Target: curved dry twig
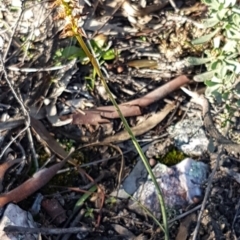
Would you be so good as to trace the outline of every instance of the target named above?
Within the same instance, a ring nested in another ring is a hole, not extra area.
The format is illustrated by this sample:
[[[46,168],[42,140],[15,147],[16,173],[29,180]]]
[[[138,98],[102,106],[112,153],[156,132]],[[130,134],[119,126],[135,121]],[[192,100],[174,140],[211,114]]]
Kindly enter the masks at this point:
[[[20,131],[5,147],[2,151],[0,155],[0,159],[2,158],[5,152],[16,139],[29,128],[30,124],[30,117],[28,112],[24,105],[24,104],[20,98],[17,94],[12,85],[8,77],[7,72],[5,68],[4,61],[2,55],[2,53],[0,53],[0,62],[2,66],[3,70],[3,72],[5,79],[7,82],[15,98],[20,105],[26,118],[25,123],[26,124],[25,128]]]

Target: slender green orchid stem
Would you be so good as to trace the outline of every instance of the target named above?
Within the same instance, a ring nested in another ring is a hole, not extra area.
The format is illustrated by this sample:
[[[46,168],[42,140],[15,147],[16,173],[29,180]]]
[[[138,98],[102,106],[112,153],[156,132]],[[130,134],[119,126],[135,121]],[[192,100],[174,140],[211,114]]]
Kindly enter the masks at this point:
[[[107,92],[111,101],[115,107],[124,125],[126,130],[130,136],[134,145],[138,152],[153,182],[156,187],[157,193],[161,207],[161,209],[163,220],[164,229],[163,230],[165,234],[165,240],[169,239],[168,223],[167,218],[166,210],[164,201],[163,196],[158,184],[154,175],[147,159],[140,146],[132,132],[128,124],[128,123],[120,110],[118,105],[112,95],[110,90],[107,85],[98,63],[97,61],[90,52],[86,45],[81,36],[77,35],[76,36],[76,37],[79,43],[90,60],[97,73],[101,80],[101,81]]]
[[[69,32],[69,25],[71,29],[71,36],[77,37],[76,38],[86,55],[92,63],[93,67],[100,79],[105,89],[108,94],[110,99],[115,107],[123,123],[126,130],[130,136],[132,141],[140,156],[156,188],[157,194],[159,201],[160,206],[163,220],[163,224],[164,228],[161,227],[161,224],[158,226],[163,229],[165,236],[165,240],[169,240],[169,235],[168,224],[165,205],[163,196],[155,177],[152,171],[148,161],[136,139],[131,130],[126,120],[112,95],[110,90],[106,82],[103,74],[100,68],[100,66],[97,60],[94,56],[95,54],[90,52],[88,48],[83,39],[82,34],[80,34],[78,30],[80,30],[78,26],[78,17],[72,14],[74,8],[77,8],[75,2],[61,0],[56,2],[55,6],[61,5],[64,12],[64,17],[66,18],[67,22],[65,30]],[[67,36],[66,32],[63,36]],[[84,33],[84,31],[81,32]]]
[[[159,186],[154,175],[147,159],[140,146],[132,132],[125,118],[120,110],[120,109],[112,95],[110,89],[109,89],[102,72],[99,66],[99,64],[97,60],[89,50],[82,37],[79,33],[78,34],[77,28],[74,24],[73,20],[72,26],[72,30],[75,36],[83,50],[91,62],[100,79],[108,94],[111,101],[115,107],[123,123],[126,130],[130,136],[132,141],[140,156],[153,182],[156,187],[157,194],[159,201],[160,206],[163,220],[163,224],[164,228],[163,230],[165,235],[165,240],[169,240],[169,234],[167,217],[165,205],[163,196]],[[163,228],[161,226],[161,225],[159,227]]]

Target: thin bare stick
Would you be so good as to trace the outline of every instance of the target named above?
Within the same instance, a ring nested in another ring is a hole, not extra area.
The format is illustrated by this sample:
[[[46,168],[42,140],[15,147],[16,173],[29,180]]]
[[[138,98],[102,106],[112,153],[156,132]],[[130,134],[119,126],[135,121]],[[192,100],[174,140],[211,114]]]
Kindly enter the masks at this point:
[[[25,123],[26,124],[25,128],[20,131],[5,147],[1,153],[0,155],[0,159],[2,158],[5,152],[16,139],[29,128],[30,124],[30,117],[28,112],[24,105],[24,104],[18,96],[12,85],[10,79],[9,81],[8,77],[4,63],[2,55],[2,51],[0,54],[0,62],[2,66],[3,73],[8,84],[15,98],[20,105],[26,118]]]
[[[35,167],[36,171],[38,171],[39,167],[38,159],[35,149],[34,145],[33,140],[32,134],[30,129],[28,127],[27,132],[27,133],[29,144],[30,149],[32,154],[33,160]]]
[[[71,233],[87,232],[91,231],[91,229],[86,227],[79,227],[61,228],[51,228],[53,229],[47,228],[32,228],[28,227],[12,226],[8,225],[10,226],[5,227],[4,230],[5,232],[12,233],[16,232],[25,233],[40,233],[48,235],[58,234]]]
[[[72,228],[79,224],[79,223],[84,215],[86,211],[85,209],[80,209],[80,210],[74,219],[70,218],[72,219],[70,224],[70,228]],[[62,240],[66,240],[70,239],[71,235],[69,234],[67,234],[63,236],[62,239]],[[58,236],[58,239],[56,240],[58,240],[60,236]],[[75,216],[74,214],[73,216]]]
[[[34,37],[34,33],[35,29],[32,29],[27,39],[26,40],[27,44],[26,42],[26,47],[24,51],[24,54],[22,58],[22,64],[24,63],[26,58],[29,53],[30,52],[28,52]],[[40,20],[41,18],[40,17],[36,20],[38,21],[34,24],[34,27],[39,29],[41,25]],[[39,10],[40,11],[42,12],[39,12],[39,16],[43,15],[42,14],[43,10],[42,4]]]
[[[70,65],[69,64],[68,62],[66,65],[57,66],[42,68],[20,68],[16,66],[9,66],[8,69],[12,71],[17,71],[30,73],[33,72],[41,72],[56,71],[66,68]],[[69,62],[72,63],[72,62],[73,61]]]
[[[22,16],[23,12],[23,10],[21,7],[20,13],[16,20],[15,25],[13,29],[10,37],[9,42],[4,55],[3,57],[4,58],[0,60],[5,63],[7,55],[13,40],[13,36],[14,36],[20,20]]]
[[[32,155],[33,161],[37,172],[39,169],[39,167],[37,155],[34,147],[33,140],[30,128],[28,128],[27,131],[27,135],[29,143],[29,145]],[[21,101],[23,102],[23,100],[20,92],[18,88],[18,94]],[[26,159],[26,155],[25,158],[23,159]]]
[[[198,216],[197,223],[195,228],[193,234],[192,240],[196,240],[197,238],[198,233],[201,221],[202,216],[205,209],[206,205],[209,195],[210,191],[214,176],[219,166],[220,159],[223,153],[222,148],[224,147],[220,146],[219,149],[217,158],[215,166],[208,180],[208,185],[205,194],[202,204],[200,212]]]
[[[201,208],[202,204],[199,205],[188,211],[168,221],[169,225],[170,224],[176,221],[181,219],[182,218],[183,218],[188,215],[194,212],[195,211],[196,211]]]
[[[16,144],[16,145],[20,150],[22,154],[22,164],[24,160],[25,163],[20,165],[17,170],[16,174],[19,175],[22,171],[25,165],[26,161],[26,154],[24,149],[20,143],[20,142],[15,141],[14,143]]]

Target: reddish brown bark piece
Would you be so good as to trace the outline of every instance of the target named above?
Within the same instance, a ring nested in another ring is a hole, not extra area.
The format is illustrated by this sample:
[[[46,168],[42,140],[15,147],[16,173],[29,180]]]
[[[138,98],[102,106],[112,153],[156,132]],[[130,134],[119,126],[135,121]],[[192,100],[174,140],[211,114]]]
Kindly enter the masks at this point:
[[[9,160],[5,161],[4,163],[0,164],[0,190],[1,192],[3,188],[2,184],[6,171],[14,165],[21,162],[22,160],[21,158],[17,158],[19,159]]]
[[[124,116],[125,117],[138,116],[142,115],[142,111],[140,107],[136,105],[129,105],[127,103],[119,105],[119,107],[121,111]],[[111,119],[119,118],[119,115],[114,106],[109,106],[109,110],[108,107],[100,107],[96,109],[101,110],[100,114],[102,115],[100,116]]]
[[[189,83],[190,80],[184,75],[182,75],[178,77],[161,86],[149,93],[142,97],[131,101],[124,104],[122,105],[137,105],[141,107],[146,107],[151,104],[163,98],[177,89],[186,84]]]
[[[43,142],[56,154],[61,158],[65,159],[60,162],[51,166],[51,167],[43,169],[34,174],[33,177],[26,181],[16,188],[7,193],[0,195],[0,207],[2,207],[8,203],[13,202],[17,203],[23,200],[38,190],[49,182],[55,175],[64,165],[68,160],[71,164],[71,159],[68,159],[68,154],[56,141],[49,133],[41,122],[35,118],[31,117],[31,126],[34,130],[40,137]]]
[[[103,123],[107,123],[111,122],[107,119],[102,118],[98,111],[91,110],[89,111],[87,110],[83,112],[86,114],[84,114],[77,112],[72,114],[72,123],[78,125],[88,124],[93,125],[97,125]]]
[[[63,223],[67,219],[66,212],[61,205],[56,199],[44,199],[41,204],[43,208],[47,213],[53,220],[55,224],[59,225]]]
[[[146,107],[155,102],[163,98],[180,87],[186,84],[190,81],[184,74],[163,85],[142,97],[125,103],[118,105],[124,117],[138,116],[142,114],[142,110],[141,109]],[[72,124],[92,124],[94,125],[107,122],[111,119],[119,118],[119,115],[117,111],[114,106],[102,106],[92,110],[85,111],[86,114],[75,113],[70,116],[73,119]]]
[[[60,162],[48,168],[44,169],[41,170],[34,174],[33,177],[26,181],[22,184],[16,188],[7,193],[0,195],[0,207],[4,207],[7,203],[12,202],[16,203],[21,201],[23,200],[38,190],[51,180],[53,176],[54,177],[58,170],[59,170],[63,167],[67,160],[67,158]]]
[[[113,106],[109,106],[109,110],[108,107],[100,107],[94,110],[88,110],[84,111],[85,115],[80,113],[73,113],[72,116],[72,124],[80,125],[85,124],[97,125],[103,123],[107,123],[111,122],[107,119],[112,119],[119,118],[119,115]],[[136,116],[138,116],[142,114],[142,112],[139,106],[127,106],[119,105],[119,107],[122,113],[125,117]]]

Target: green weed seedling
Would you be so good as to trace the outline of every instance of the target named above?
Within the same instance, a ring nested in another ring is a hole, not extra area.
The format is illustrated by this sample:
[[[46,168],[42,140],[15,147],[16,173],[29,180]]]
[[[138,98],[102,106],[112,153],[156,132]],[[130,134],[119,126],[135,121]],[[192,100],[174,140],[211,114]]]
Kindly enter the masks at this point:
[[[114,197],[108,197],[106,200],[106,204],[108,204],[112,206],[113,205],[117,202],[117,199]]]
[[[110,61],[115,59],[117,55],[116,51],[107,44],[105,40],[102,40],[102,38],[96,38],[89,41],[94,52],[95,52],[95,56],[101,66],[102,65],[107,61]],[[82,65],[85,65],[90,63],[89,59],[82,48],[77,46],[72,45],[65,48],[60,49],[56,51],[55,56],[55,60],[57,65],[64,59],[72,60],[76,58],[77,58]],[[87,81],[87,84],[91,91],[92,90],[94,89],[95,81],[97,74],[96,70],[93,67],[92,73],[84,79]]]
[[[86,213],[84,215],[85,217],[89,217],[93,219],[94,218],[93,209],[94,208],[90,208],[86,207]]]

